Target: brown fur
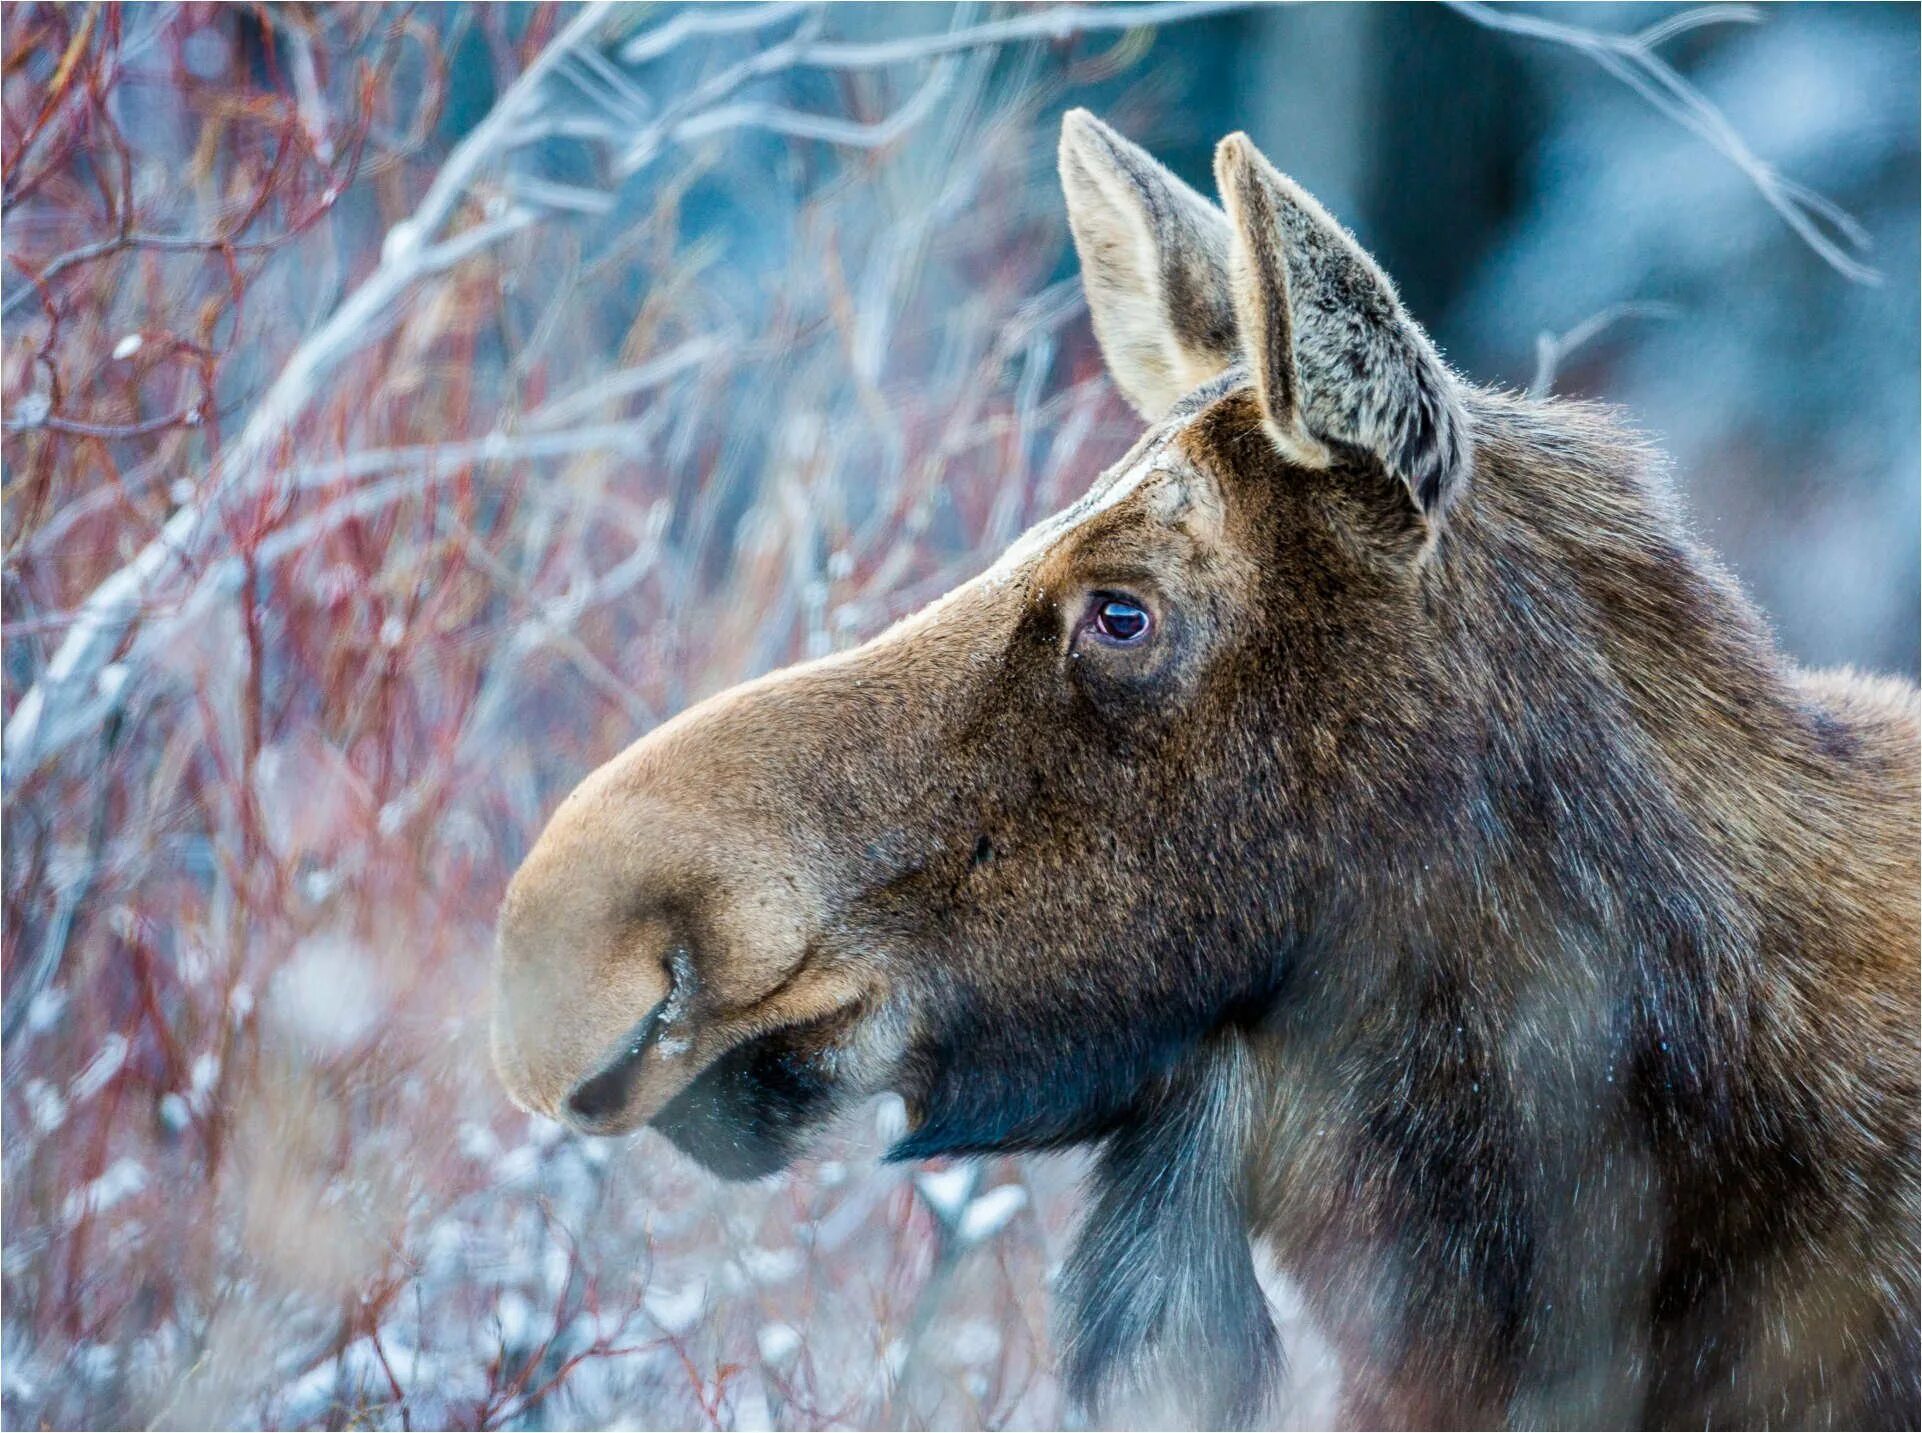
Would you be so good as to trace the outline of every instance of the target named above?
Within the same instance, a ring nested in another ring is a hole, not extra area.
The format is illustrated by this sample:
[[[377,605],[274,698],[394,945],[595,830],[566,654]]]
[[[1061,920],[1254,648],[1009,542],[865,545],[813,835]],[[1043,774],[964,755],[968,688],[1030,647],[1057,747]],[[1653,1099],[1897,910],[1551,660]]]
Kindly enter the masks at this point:
[[[1240,139],[1222,147],[1226,218],[1088,116],[1064,134],[1064,170],[1103,347],[1154,426],[1080,506],[1026,537],[998,567],[858,650],[769,677],[693,709],[613,760],[566,800],[513,883],[502,916],[497,1063],[521,1102],[603,1133],[650,1122],[723,1173],[779,1168],[838,1107],[885,1088],[905,1096],[914,1122],[901,1157],[1099,1144],[1091,1211],[1061,1285],[1071,1386],[1112,1415],[1252,1423],[1269,1411],[1277,1352],[1249,1241],[1294,1275],[1343,1359],[1344,1422],[1364,1426],[1917,1424],[1918,717],[1912,687],[1790,666],[1736,586],[1685,534],[1648,453],[1599,410],[1472,390],[1449,373],[1354,242]],[[1120,593],[1155,617],[1139,644],[1098,641],[1089,614]],[[1143,291],[1163,310],[1163,333],[1144,333]]]

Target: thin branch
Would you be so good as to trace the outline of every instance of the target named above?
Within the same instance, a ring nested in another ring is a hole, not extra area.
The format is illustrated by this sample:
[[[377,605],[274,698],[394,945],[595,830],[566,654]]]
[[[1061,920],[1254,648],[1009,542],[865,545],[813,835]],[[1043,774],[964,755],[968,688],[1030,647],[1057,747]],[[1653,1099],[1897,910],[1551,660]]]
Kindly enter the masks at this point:
[[[1251,0],[1172,0],[1168,3],[1120,4],[1068,4],[1032,8],[1010,17],[944,33],[873,42],[818,41],[807,46],[799,64],[848,70],[877,68],[972,49],[1032,39],[1063,41],[1079,34],[1141,28],[1188,21],[1250,8]]]
[[[708,335],[692,339],[643,364],[606,374],[581,389],[551,399],[527,415],[525,422],[527,429],[540,432],[578,419],[604,403],[652,390],[665,382],[729,352],[738,353],[738,348],[720,337]]]
[[[711,109],[677,126],[673,137],[683,143],[734,128],[756,127],[790,137],[824,141],[856,148],[881,148],[893,142],[925,118],[950,85],[953,71],[951,61],[937,62],[914,95],[889,116],[869,123],[828,115],[814,114],[768,103],[748,101]]]
[[[694,6],[682,11],[663,23],[635,36],[623,45],[620,54],[623,63],[634,66],[642,65],[662,56],[694,37],[741,33],[774,25],[816,7],[791,0],[780,0],[776,3],[739,6],[734,5]]]
[[[1669,318],[1677,312],[1674,305],[1659,302],[1631,301],[1616,304],[1597,312],[1560,335],[1543,330],[1536,339],[1536,370],[1527,391],[1531,398],[1546,398],[1551,392],[1561,365],[1574,353],[1622,320],[1634,318]]]
[[[100,584],[82,606],[72,629],[6,723],[0,771],[11,786],[97,721],[100,705],[90,698],[94,678],[111,658],[155,590],[195,551],[222,503],[270,473],[268,458],[341,360],[392,329],[414,284],[532,221],[532,212],[519,207],[455,237],[433,243],[477,172],[497,155],[533,94],[567,53],[596,34],[610,7],[602,0],[585,8],[533,61],[469,135],[455,148],[411,218],[390,229],[379,266],[292,355],[259,403],[238,440],[221,458],[198,503],[181,507],[134,559]]]
[[[1871,246],[1863,228],[1832,201],[1783,176],[1755,154],[1724,114],[1654,50],[1657,44],[1708,24],[1757,22],[1761,12],[1748,5],[1712,5],[1689,10],[1628,36],[1592,31],[1528,13],[1496,7],[1482,0],[1447,0],[1451,7],[1474,23],[1495,31],[1560,44],[1582,53],[1649,102],[1659,112],[1702,139],[1736,166],[1764,199],[1814,252],[1844,277],[1860,283],[1879,283],[1880,273],[1859,257]],[[1842,242],[1825,232],[1817,220],[1835,229]]]

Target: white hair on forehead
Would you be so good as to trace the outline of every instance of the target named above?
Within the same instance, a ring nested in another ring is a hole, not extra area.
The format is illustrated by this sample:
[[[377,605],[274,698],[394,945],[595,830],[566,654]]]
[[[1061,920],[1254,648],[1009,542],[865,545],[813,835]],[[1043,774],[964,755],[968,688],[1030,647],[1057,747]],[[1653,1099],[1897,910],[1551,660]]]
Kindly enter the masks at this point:
[[[999,582],[1043,553],[1070,532],[1136,493],[1153,476],[1169,474],[1173,469],[1156,463],[1192,418],[1228,392],[1248,383],[1246,370],[1235,364],[1183,397],[1159,423],[1149,429],[1135,445],[1074,504],[1037,523],[1017,538],[982,578]]]
[[[1068,535],[1140,491],[1151,479],[1180,476],[1188,471],[1187,463],[1166,461],[1167,451],[1196,414],[1245,379],[1240,368],[1231,368],[1184,398],[1158,423],[1148,429],[1130,451],[1100,477],[1081,498],[1060,511],[1034,524],[1017,538],[987,570],[941,595],[897,624],[890,632],[919,627],[937,616],[962,594],[1000,587],[1033,564]],[[1170,517],[1187,504],[1173,501],[1160,516]]]
[[[1069,533],[1116,506],[1140,489],[1149,478],[1167,469],[1157,469],[1157,461],[1170,444],[1182,424],[1167,421],[1144,436],[1137,446],[1078,500],[1061,511],[1035,524],[1016,539],[982,578],[999,582],[1042,555]]]

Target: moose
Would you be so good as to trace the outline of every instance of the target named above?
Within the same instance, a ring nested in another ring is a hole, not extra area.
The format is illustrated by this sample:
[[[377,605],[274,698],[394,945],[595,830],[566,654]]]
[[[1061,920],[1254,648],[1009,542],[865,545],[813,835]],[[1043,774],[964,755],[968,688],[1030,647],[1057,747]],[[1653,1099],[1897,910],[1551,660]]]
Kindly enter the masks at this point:
[[[1059,166],[1096,339],[1147,432],[1079,501],[1028,531],[988,570],[858,648],[765,676],[693,706],[599,768],[562,802],[508,887],[500,920],[493,1059],[517,1103],[597,1135],[651,1126],[718,1175],[754,1179],[787,1166],[839,1110],[891,1090],[908,1111],[894,1159],[1091,1148],[1085,1223],[1058,1283],[1065,1383],[1092,1418],[1206,1427],[1258,1424],[1277,1413],[1283,1360],[1261,1273],[1284,1270],[1340,1359],[1347,1426],[1918,1426],[1919,694],[1909,683],[1792,665],[1733,579],[1688,535],[1656,454],[1601,407],[1475,387],[1451,370],[1359,243],[1238,133],[1216,151],[1217,206],[1084,110],[1062,126]]]

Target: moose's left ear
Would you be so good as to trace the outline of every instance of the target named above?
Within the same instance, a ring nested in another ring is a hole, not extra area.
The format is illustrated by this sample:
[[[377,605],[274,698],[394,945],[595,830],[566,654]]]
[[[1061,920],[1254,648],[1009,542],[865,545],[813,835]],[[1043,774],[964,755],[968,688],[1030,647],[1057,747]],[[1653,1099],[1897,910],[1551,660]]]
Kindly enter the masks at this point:
[[[1402,480],[1425,517],[1438,517],[1464,485],[1472,467],[1472,441],[1455,380],[1420,327],[1405,313],[1389,279],[1358,244],[1314,199],[1266,160],[1243,133],[1224,139],[1216,152],[1216,179],[1230,221],[1232,285],[1240,340],[1276,443],[1295,460],[1318,465],[1328,460],[1323,437],[1369,452]]]

